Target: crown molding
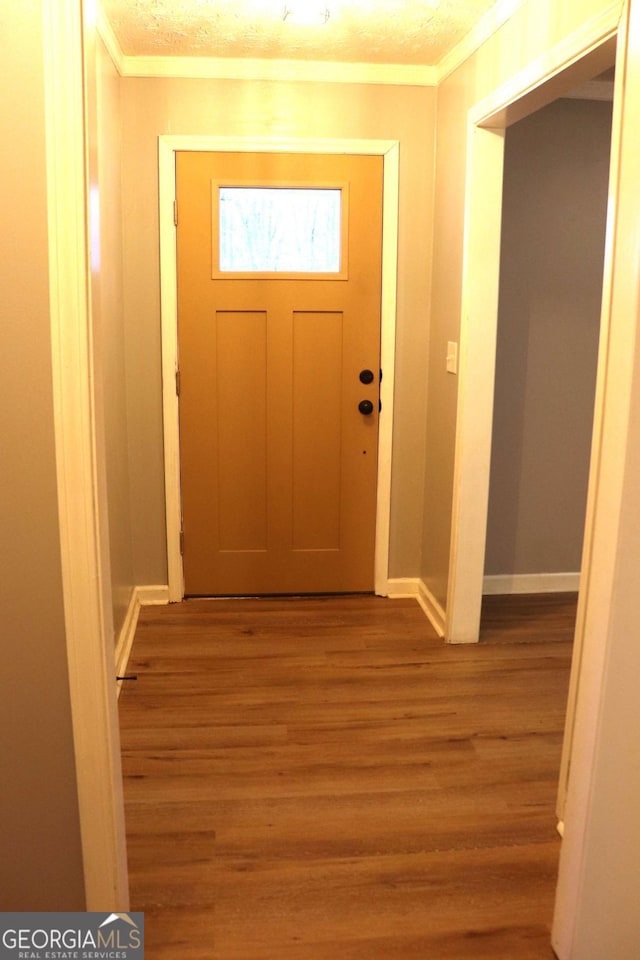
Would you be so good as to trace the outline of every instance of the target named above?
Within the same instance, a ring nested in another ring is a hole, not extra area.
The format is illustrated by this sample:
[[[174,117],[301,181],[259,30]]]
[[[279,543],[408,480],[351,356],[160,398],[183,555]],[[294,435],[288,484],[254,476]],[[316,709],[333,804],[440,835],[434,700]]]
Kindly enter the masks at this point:
[[[527,0],[497,0],[493,7],[485,14],[465,37],[447,54],[440,60],[436,67],[437,83],[439,84],[479,49],[493,34],[497,32]]]
[[[123,77],[147,77],[281,81],[433,86],[437,84],[437,71],[435,67],[416,65],[356,63],[290,60],[235,58],[169,57],[122,56],[122,65],[116,64]]]
[[[99,0],[96,0],[96,25],[98,33],[102,40],[110,56],[115,67],[120,75],[124,75],[124,64],[125,58],[117,38]]]

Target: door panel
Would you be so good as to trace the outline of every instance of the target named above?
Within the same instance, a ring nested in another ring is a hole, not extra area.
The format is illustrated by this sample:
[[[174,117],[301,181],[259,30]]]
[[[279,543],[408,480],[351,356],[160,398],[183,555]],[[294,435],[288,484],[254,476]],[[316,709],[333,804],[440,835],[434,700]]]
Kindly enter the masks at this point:
[[[293,550],[340,549],[340,516],[342,475],[341,460],[343,314],[339,313],[309,313],[295,312],[294,317],[293,346]]]
[[[267,314],[257,311],[244,313],[226,311],[215,314],[216,352],[212,379],[216,392],[216,414],[217,434],[215,448],[215,471],[218,491],[219,545],[222,551],[267,549],[267,462],[265,441],[267,417],[266,389],[267,355]]]
[[[180,411],[181,482],[183,503],[185,591],[187,595],[338,592],[373,590],[377,467],[382,207],[382,157],[257,154],[178,153],[177,157],[178,247],[178,325],[181,380]],[[216,268],[216,191],[220,184],[340,185],[347,220],[341,233],[347,246],[336,274],[234,275],[227,277]],[[372,384],[360,383],[359,374],[364,367],[376,372]],[[357,407],[361,399],[371,399],[373,413],[364,416]]]

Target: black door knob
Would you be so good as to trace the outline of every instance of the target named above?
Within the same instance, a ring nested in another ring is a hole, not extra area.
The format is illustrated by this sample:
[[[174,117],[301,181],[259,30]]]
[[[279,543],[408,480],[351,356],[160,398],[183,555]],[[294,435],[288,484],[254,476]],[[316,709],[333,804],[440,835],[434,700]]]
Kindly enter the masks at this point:
[[[373,403],[369,400],[363,400],[359,402],[358,408],[361,414],[368,416],[372,414],[374,409]]]
[[[371,370],[367,369],[363,369],[359,375],[359,380],[364,384],[369,384],[373,382],[374,378],[374,374]]]

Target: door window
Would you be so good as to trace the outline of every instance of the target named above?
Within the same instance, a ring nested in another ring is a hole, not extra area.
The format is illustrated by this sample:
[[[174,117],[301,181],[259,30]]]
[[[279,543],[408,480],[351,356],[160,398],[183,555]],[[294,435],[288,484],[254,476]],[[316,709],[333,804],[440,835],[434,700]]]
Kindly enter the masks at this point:
[[[253,276],[276,278],[346,278],[346,185],[311,187],[295,185],[274,186],[240,185],[213,183],[213,277],[217,279]]]

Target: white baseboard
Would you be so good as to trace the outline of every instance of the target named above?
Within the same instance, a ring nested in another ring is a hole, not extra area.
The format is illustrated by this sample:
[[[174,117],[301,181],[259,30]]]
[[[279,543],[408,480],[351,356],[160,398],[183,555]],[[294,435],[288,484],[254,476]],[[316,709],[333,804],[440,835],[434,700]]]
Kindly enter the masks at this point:
[[[396,578],[387,580],[387,596],[390,598],[404,598],[417,597],[419,592],[419,578]]]
[[[124,621],[119,634],[116,646],[115,658],[116,676],[120,677],[125,675],[135,634],[140,608],[140,602],[137,593],[137,588],[133,587]],[[119,696],[123,681],[119,680],[117,684],[117,695]]]
[[[535,593],[575,592],[579,590],[580,572],[569,572],[567,573],[554,573],[495,575],[485,576],[483,580],[483,594],[489,595]]]
[[[445,633],[446,617],[445,611],[432,593],[426,585],[423,580],[419,580],[417,598],[420,605],[439,637],[444,637]]]
[[[387,589],[386,596],[392,599],[409,598],[415,598],[440,638],[444,636],[445,612],[428,588],[420,578],[395,578],[387,580]]]
[[[124,621],[119,634],[116,646],[115,659],[116,676],[121,677],[125,675],[130,656],[141,607],[148,605],[161,605],[169,602],[169,593],[168,586],[162,585],[153,585],[149,586],[137,586],[133,588]],[[117,684],[117,695],[119,696],[123,681],[119,680]]]
[[[169,589],[168,585],[155,585],[137,586],[135,590],[137,594],[140,606],[155,605],[161,605],[169,603]]]

